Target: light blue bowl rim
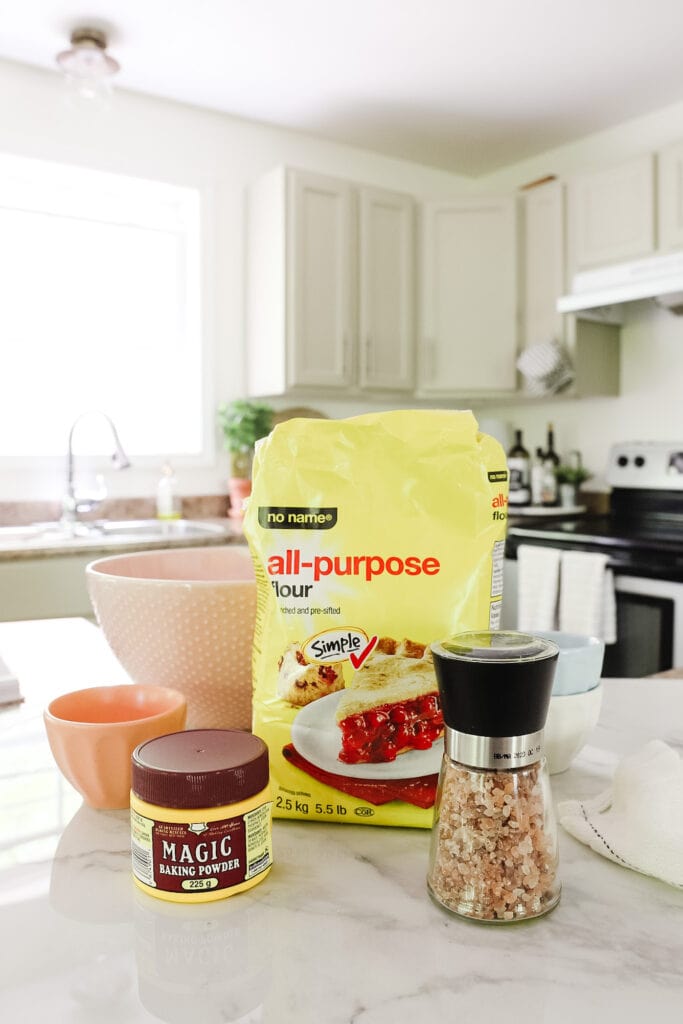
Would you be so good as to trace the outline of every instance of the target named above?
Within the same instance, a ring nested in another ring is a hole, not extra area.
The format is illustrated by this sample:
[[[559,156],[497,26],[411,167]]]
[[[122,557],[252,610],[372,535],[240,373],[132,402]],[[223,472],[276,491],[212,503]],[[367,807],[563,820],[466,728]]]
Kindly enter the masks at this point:
[[[571,680],[571,673],[576,670],[569,666],[583,658],[587,659],[589,666],[599,654],[604,659],[604,642],[600,638],[586,634],[556,630],[534,630],[534,635],[554,642],[560,650],[552,696],[570,696],[592,691],[600,683],[600,676],[595,683],[592,671],[587,673],[587,680],[582,680],[579,669],[576,680]],[[599,670],[602,671],[602,659]]]
[[[595,685],[583,690],[579,690],[569,693],[551,693],[551,699],[562,699],[583,696],[586,694],[591,693],[602,686],[603,679],[599,679]]]

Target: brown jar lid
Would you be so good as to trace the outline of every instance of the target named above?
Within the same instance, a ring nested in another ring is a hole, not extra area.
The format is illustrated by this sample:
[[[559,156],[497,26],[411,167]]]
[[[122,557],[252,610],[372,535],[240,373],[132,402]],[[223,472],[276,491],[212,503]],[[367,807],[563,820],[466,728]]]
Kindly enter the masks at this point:
[[[262,791],[269,781],[268,747],[261,739],[247,732],[235,730],[207,729],[177,732],[146,741],[139,745],[132,754],[132,790],[137,797],[149,803],[171,808],[188,809],[222,806],[240,802]]]

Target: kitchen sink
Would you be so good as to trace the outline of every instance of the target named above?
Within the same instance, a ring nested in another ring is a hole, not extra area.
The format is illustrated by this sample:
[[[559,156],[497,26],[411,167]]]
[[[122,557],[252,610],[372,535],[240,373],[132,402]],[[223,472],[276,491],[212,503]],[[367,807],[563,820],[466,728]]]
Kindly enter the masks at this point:
[[[23,526],[0,526],[0,548],[16,548],[85,547],[120,546],[127,544],[160,543],[170,541],[212,541],[228,535],[229,529],[227,525],[184,519],[162,521],[155,519],[133,520],[99,520],[69,524],[54,522],[39,523]]]
[[[38,523],[21,526],[4,526],[0,527],[0,544],[19,544],[22,542],[31,542],[41,537],[48,535],[57,536],[67,536],[66,531],[62,530],[59,523],[52,522],[48,523]]]
[[[222,525],[183,519],[162,521],[155,519],[144,520],[98,521],[90,525],[94,528],[94,533],[105,538],[119,536],[130,538],[155,538],[164,539],[169,537],[190,538],[211,537],[224,535],[226,531]]]

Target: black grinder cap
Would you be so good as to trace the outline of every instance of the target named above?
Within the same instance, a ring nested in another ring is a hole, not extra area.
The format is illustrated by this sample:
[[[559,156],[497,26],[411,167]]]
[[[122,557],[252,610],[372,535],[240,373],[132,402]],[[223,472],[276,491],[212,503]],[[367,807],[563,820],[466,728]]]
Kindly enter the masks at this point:
[[[559,648],[550,641],[524,633],[505,631],[464,632],[431,645],[445,725],[458,732],[487,737],[507,737],[533,734],[544,728],[549,706]]]

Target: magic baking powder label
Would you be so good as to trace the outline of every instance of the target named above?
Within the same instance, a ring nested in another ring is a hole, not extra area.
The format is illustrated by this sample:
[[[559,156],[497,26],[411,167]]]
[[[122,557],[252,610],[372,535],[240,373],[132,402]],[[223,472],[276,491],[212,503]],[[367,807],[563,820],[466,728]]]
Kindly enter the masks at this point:
[[[255,877],[272,866],[272,854],[269,827],[271,804],[267,802],[247,813],[216,821],[179,823],[150,819],[131,809],[133,875],[142,883],[162,891],[177,893],[205,892],[231,888]]]

